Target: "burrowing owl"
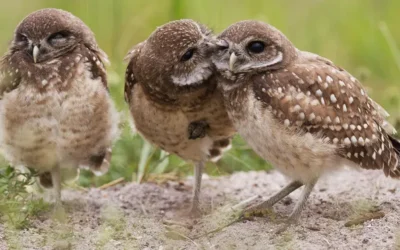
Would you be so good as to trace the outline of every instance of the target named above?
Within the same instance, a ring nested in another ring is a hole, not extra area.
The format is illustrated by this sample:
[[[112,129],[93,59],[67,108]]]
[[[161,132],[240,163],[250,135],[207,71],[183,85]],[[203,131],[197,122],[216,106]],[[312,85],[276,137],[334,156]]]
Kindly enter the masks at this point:
[[[337,169],[345,165],[370,169],[382,169],[386,175],[396,178],[400,177],[399,153],[399,142],[391,136],[396,130],[384,119],[388,114],[375,102],[369,97],[359,81],[343,69],[334,65],[331,61],[314,54],[298,50],[282,33],[270,25],[256,21],[242,21],[227,28],[219,37],[229,43],[229,49],[216,53],[213,60],[221,75],[220,84],[228,113],[238,132],[258,154],[268,161],[293,180],[290,184],[268,200],[248,209],[249,212],[269,208],[284,197],[301,186],[305,186],[300,198],[290,216],[289,221],[296,221],[308,197],[319,177],[326,171]]]
[[[211,31],[204,26],[192,20],[181,20],[168,23],[156,29],[147,40],[135,46],[127,57],[129,64],[126,71],[125,98],[128,103],[137,130],[148,141],[166,151],[177,155],[188,161],[195,163],[195,183],[192,207],[192,211],[197,213],[202,171],[206,160],[217,160],[221,155],[222,151],[230,145],[230,137],[234,134],[234,130],[223,105],[223,101],[220,93],[216,91],[216,80],[213,76],[214,69],[210,57],[214,51],[226,47],[226,43],[220,43],[211,37]]]
[[[65,11],[54,9],[42,9],[27,16],[17,27],[11,46],[0,62],[0,87],[1,101],[0,124],[0,138],[2,150],[6,159],[13,165],[22,165],[36,169],[41,173],[40,182],[46,186],[54,186],[56,194],[56,202],[60,202],[61,178],[60,171],[69,169],[75,171],[80,166],[85,166],[97,171],[102,172],[108,170],[112,143],[118,134],[118,115],[108,92],[106,74],[103,62],[107,61],[107,56],[98,46],[92,32],[80,19]]]

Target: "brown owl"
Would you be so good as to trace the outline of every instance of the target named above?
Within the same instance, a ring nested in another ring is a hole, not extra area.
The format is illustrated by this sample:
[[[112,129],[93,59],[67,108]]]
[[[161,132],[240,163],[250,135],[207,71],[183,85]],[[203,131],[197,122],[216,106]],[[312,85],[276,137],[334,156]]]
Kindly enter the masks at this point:
[[[128,104],[137,130],[143,137],[151,143],[170,153],[176,154],[182,158],[195,164],[195,181],[192,208],[192,213],[198,213],[199,195],[203,168],[206,161],[219,159],[223,151],[230,146],[230,138],[235,133],[224,107],[220,92],[216,91],[216,79],[214,75],[214,69],[210,56],[217,50],[228,47],[226,43],[219,42],[213,38],[209,29],[193,20],[181,20],[168,23],[156,29],[147,40],[135,46],[127,57],[129,64],[126,71],[125,98]]]
[[[0,93],[1,97],[0,128],[0,138],[1,148],[6,159],[14,166],[21,165],[35,169],[40,173],[40,182],[45,186],[54,186],[56,202],[60,203],[62,171],[77,171],[79,166],[87,167],[99,173],[108,170],[111,153],[111,145],[118,135],[118,115],[108,91],[106,73],[104,66],[108,56],[98,47],[92,32],[80,19],[65,11],[54,9],[42,9],[27,16],[16,28],[14,38],[8,51],[0,60]]]
[[[387,177],[400,178],[399,152],[400,143],[391,136],[395,131],[385,118],[388,114],[375,102],[369,97],[359,81],[346,71],[324,58],[314,54],[298,50],[279,30],[267,24],[256,21],[242,21],[227,28],[219,37],[229,43],[229,49],[216,53],[213,60],[221,75],[219,81],[228,113],[238,132],[257,153],[294,181],[269,199],[248,209],[247,212],[254,212],[269,208],[299,187],[305,186],[299,200],[290,216],[289,221],[293,222],[298,219],[307,199],[321,174],[347,166],[371,169],[382,169]]]

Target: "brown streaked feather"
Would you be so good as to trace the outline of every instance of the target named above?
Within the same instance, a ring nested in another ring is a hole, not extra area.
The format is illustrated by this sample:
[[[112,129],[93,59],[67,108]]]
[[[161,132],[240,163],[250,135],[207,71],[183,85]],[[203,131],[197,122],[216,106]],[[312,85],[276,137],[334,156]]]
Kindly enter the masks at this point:
[[[295,63],[282,70],[273,71],[260,75],[254,76],[252,80],[255,94],[257,99],[262,100],[265,105],[283,125],[324,137],[327,142],[336,144],[341,148],[338,152],[339,155],[352,161],[364,168],[371,169],[383,169],[386,176],[387,175],[400,177],[398,160],[399,156],[395,151],[387,133],[393,131],[385,131],[383,127],[387,123],[382,113],[376,110],[376,106],[371,100],[359,82],[347,72],[320,57],[305,57],[309,60],[303,60]]]

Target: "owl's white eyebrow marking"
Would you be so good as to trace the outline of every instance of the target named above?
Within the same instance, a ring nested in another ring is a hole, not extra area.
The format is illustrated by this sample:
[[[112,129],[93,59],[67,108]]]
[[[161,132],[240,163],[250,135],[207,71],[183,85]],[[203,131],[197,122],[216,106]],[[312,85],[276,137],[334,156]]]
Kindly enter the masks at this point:
[[[278,63],[282,61],[283,59],[283,53],[281,52],[279,52],[277,56],[273,59],[269,61],[268,61],[265,63],[257,66],[254,68],[265,67],[270,66]]]
[[[212,75],[212,71],[209,69],[209,65],[207,63],[203,63],[198,65],[197,65],[195,69],[188,74],[186,74],[178,76],[173,76],[171,77],[174,84],[181,86],[185,86],[190,85],[199,84],[206,80]]]
[[[252,66],[254,65],[250,64],[246,64],[240,67],[237,71],[240,71],[238,72],[252,68],[253,69],[262,68],[274,65],[282,61],[283,60],[283,56],[282,52],[279,52],[277,56],[274,58],[264,63],[261,63],[257,65]]]

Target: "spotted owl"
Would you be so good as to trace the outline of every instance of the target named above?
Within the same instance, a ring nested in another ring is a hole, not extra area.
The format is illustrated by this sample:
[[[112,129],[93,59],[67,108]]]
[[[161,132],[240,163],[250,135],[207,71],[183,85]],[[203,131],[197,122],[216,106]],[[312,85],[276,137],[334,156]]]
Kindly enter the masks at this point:
[[[399,156],[400,144],[392,135],[396,132],[386,119],[388,113],[367,95],[367,93],[359,81],[349,73],[329,60],[315,54],[298,50],[280,31],[268,24],[257,21],[243,21],[231,25],[217,37],[224,40],[229,44],[229,48],[214,54],[213,59],[219,73],[219,86],[223,93],[226,109],[237,131],[257,153],[272,164],[284,174],[293,180],[290,184],[268,200],[247,209],[250,214],[268,208],[301,186],[305,186],[299,200],[288,220],[292,222],[297,220],[306,201],[319,177],[324,173],[345,166],[370,169],[382,169],[386,176],[400,178]]]
[[[0,62],[0,142],[3,155],[14,166],[20,165],[35,169],[39,172],[41,183],[46,187],[54,186],[56,202],[60,202],[62,173],[66,171],[76,171],[81,167],[87,167],[98,173],[105,172],[109,166],[112,144],[118,135],[118,115],[108,91],[106,72],[104,65],[108,57],[98,46],[91,30],[79,19],[66,11],[55,9],[42,9],[27,16],[17,27],[10,47]]]
[[[193,213],[198,213],[198,203],[201,179],[204,163],[209,160],[218,160],[224,150],[230,146],[231,138],[235,132],[226,112],[220,92],[216,91],[217,82],[214,76],[214,67],[211,61],[211,56],[215,51],[227,47],[226,43],[216,40],[207,27],[192,20],[180,20],[170,22],[158,28],[144,41],[135,46],[126,56],[129,63],[126,71],[125,92],[125,97],[130,109],[136,129],[143,137],[151,143],[170,153],[175,154],[186,160],[195,164],[195,183],[192,207]]]

